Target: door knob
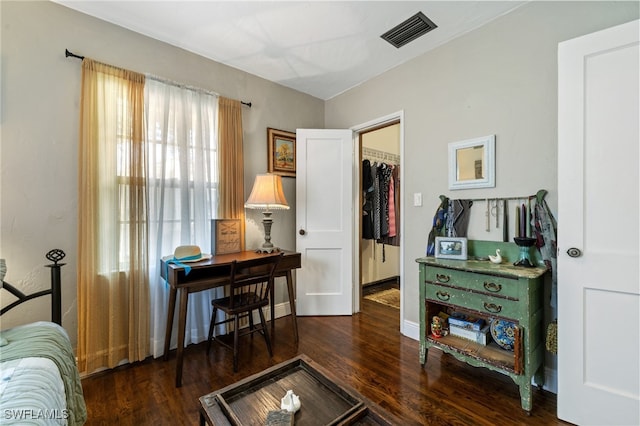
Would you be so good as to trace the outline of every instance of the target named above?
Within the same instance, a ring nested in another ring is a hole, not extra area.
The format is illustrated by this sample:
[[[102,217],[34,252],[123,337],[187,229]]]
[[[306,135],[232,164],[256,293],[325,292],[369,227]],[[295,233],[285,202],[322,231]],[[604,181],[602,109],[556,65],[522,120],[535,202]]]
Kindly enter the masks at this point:
[[[300,235],[305,235],[306,233],[307,232],[303,229],[300,229],[299,232]]]
[[[581,250],[577,248],[572,247],[567,250],[567,254],[571,257],[576,258],[581,256],[582,254]]]

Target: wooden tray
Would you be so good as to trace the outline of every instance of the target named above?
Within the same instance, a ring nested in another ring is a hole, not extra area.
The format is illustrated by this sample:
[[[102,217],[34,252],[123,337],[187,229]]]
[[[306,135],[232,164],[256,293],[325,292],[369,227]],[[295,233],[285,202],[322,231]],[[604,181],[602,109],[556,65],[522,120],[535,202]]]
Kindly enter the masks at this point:
[[[280,409],[280,400],[290,388],[301,399],[301,409],[295,414],[294,423],[300,426],[333,425],[386,425],[399,424],[388,420],[390,416],[355,392],[340,385],[321,367],[303,354],[241,381],[200,398],[202,409],[202,418],[215,425],[264,425],[269,411]]]

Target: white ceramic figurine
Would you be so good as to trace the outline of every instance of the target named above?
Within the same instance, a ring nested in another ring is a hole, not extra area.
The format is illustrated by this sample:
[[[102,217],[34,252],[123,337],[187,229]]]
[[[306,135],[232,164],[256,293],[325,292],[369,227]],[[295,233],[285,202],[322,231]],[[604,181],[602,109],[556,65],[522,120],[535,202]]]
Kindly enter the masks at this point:
[[[500,264],[502,261],[501,253],[500,249],[496,249],[496,254],[495,256],[491,255],[488,256],[490,261],[495,264]]]
[[[292,390],[288,390],[285,395],[281,400],[281,409],[286,410],[293,413],[297,412],[300,408],[301,404],[300,400],[298,396],[294,394]]]

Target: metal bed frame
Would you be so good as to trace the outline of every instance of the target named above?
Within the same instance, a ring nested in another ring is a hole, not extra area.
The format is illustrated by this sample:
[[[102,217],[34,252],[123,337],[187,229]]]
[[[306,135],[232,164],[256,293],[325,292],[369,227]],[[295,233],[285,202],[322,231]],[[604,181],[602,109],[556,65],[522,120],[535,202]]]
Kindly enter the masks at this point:
[[[22,292],[4,280],[0,281],[0,288],[5,289],[18,299],[0,310],[0,316],[17,306],[28,301],[42,296],[51,295],[51,321],[61,325],[62,315],[62,307],[60,270],[64,263],[57,263],[65,257],[65,253],[59,249],[53,249],[46,254],[46,258],[55,263],[45,266],[51,268],[51,285],[49,289],[37,292],[27,295]]]

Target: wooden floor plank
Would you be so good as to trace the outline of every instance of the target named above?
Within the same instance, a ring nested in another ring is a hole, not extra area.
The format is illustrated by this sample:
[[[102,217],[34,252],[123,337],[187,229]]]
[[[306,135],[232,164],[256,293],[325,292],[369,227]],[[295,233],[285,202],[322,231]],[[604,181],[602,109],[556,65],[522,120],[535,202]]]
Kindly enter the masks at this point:
[[[300,341],[295,346],[289,316],[276,320],[273,336],[274,357],[269,359],[263,338],[243,338],[239,358],[239,373],[233,373],[231,351],[215,345],[207,357],[205,343],[186,347],[184,354],[183,387],[175,388],[175,352],[168,361],[151,359],[87,377],[82,381],[89,417],[87,425],[198,425],[199,397],[303,353],[307,355],[364,396],[401,419],[404,425],[567,425],[556,418],[556,395],[534,388],[533,409],[529,416],[521,409],[518,388],[512,380],[501,374],[470,366],[436,350],[430,350],[425,368],[419,365],[418,342],[401,335],[399,329],[399,310],[364,299],[362,312],[351,317],[298,317]]]

